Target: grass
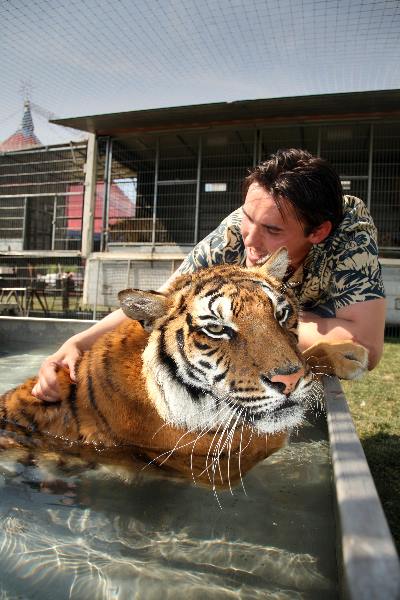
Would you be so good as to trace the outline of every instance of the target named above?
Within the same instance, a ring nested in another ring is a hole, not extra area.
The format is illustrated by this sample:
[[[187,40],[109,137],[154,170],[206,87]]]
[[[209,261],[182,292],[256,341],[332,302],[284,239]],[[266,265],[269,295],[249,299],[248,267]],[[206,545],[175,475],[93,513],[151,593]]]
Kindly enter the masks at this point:
[[[400,550],[400,377],[399,373],[400,359],[400,342],[386,342],[382,360],[376,368],[360,381],[354,382],[343,382],[343,387],[348,401],[355,425],[363,447],[382,505],[398,550]]]

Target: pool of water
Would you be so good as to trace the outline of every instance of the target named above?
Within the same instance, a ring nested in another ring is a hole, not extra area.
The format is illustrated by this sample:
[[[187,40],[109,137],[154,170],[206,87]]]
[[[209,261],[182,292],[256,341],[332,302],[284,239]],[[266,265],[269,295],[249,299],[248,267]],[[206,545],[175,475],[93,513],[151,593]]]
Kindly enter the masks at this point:
[[[331,471],[327,438],[323,420],[318,420],[292,436],[291,444],[255,467],[244,479],[245,490],[240,486],[229,491],[218,491],[219,504],[211,490],[172,477],[158,470],[111,467],[98,462],[88,465],[53,451],[31,450],[28,457],[12,449],[0,452],[0,483],[2,500],[0,506],[0,598],[14,600],[68,598],[80,600],[125,599],[186,599],[270,598],[275,600],[337,598],[337,576]],[[0,354],[0,392],[5,391],[36,371],[51,349],[30,351],[26,349]]]

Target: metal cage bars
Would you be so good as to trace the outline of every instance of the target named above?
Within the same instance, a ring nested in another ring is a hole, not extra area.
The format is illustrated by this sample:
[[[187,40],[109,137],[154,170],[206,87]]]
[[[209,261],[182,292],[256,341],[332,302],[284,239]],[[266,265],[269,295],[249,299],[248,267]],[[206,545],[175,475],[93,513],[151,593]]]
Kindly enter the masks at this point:
[[[16,152],[8,152],[0,155],[0,249],[13,251],[48,250],[80,250],[82,229],[82,215],[84,180],[84,168],[86,160],[86,143],[32,149]]]
[[[363,198],[375,219],[380,235],[380,247],[387,253],[400,251],[400,123],[338,123],[334,124],[278,126],[260,128],[212,129],[198,133],[179,131],[163,135],[146,135],[116,139],[98,139],[99,155],[94,185],[97,189],[97,204],[92,216],[97,225],[92,233],[91,248],[105,251],[113,245],[126,246],[133,244],[154,248],[158,245],[193,245],[214,228],[232,210],[241,204],[240,183],[247,171],[279,147],[303,147],[330,160],[341,176],[345,191]],[[81,250],[85,179],[83,165],[86,158],[86,146],[53,148],[0,155],[0,250]],[[136,190],[128,195],[119,181],[129,181]],[[219,183],[225,191],[215,191]],[[204,191],[207,184],[212,191]],[[11,238],[14,244],[6,243]]]
[[[108,229],[109,221],[103,221],[103,227],[106,231],[104,249],[112,245],[144,244],[153,248],[157,245],[169,243],[193,245],[216,226],[223,217],[241,203],[239,180],[244,178],[247,168],[254,166],[278,147],[301,146],[318,155],[326,157],[336,168],[343,182],[345,192],[362,197],[379,225],[382,220],[379,198],[374,199],[375,192],[374,181],[384,169],[384,164],[377,169],[374,158],[375,148],[375,132],[381,130],[382,124],[366,123],[338,123],[334,125],[305,125],[289,127],[280,126],[247,130],[237,130],[237,134],[252,134],[252,149],[250,157],[249,144],[242,143],[243,150],[236,153],[231,149],[235,144],[226,143],[221,149],[222,154],[207,155],[207,137],[211,132],[198,133],[196,145],[191,147],[191,151],[196,153],[196,162],[190,170],[194,177],[184,177],[183,156],[175,158],[175,176],[169,172],[167,178],[162,164],[169,147],[160,148],[160,143],[166,138],[162,136],[152,137],[152,145],[146,148],[146,156],[141,157],[139,152],[124,148],[125,160],[132,160],[139,181],[141,167],[146,168],[146,182],[138,185],[138,189],[142,196],[146,196],[147,213],[140,216],[140,205],[136,204],[136,214],[127,225],[128,229],[125,236],[122,231],[118,241]],[[214,194],[215,203],[208,203],[204,189],[206,181],[221,179],[230,189],[231,199],[224,202]],[[399,128],[396,164],[386,179],[400,178],[400,132]],[[112,159],[105,159],[106,165],[111,166],[111,176],[105,176],[108,191],[115,175],[115,163],[112,156],[112,142],[107,147]],[[381,245],[387,250],[399,251],[400,240],[387,244],[387,237],[383,232]],[[184,227],[179,235],[171,235],[174,219]],[[181,217],[186,204],[192,212],[190,219]],[[212,130],[214,136],[234,133],[226,130]],[[176,137],[184,141],[185,132],[175,132]],[[172,155],[177,149],[172,146],[172,132],[170,136]],[[124,145],[124,137],[113,142]],[[232,186],[236,181],[237,189],[232,191]],[[169,200],[174,193],[174,204]],[[209,165],[215,159],[216,167]],[[129,231],[139,234],[129,236]],[[296,129],[299,135],[291,134]]]
[[[64,192],[36,194],[19,194],[4,196],[0,196],[0,251],[14,251],[47,250],[51,251],[64,250],[80,250],[82,231],[82,205],[83,191],[81,192]],[[68,213],[73,197],[79,199],[76,205],[77,211],[73,215]],[[68,235],[69,229],[68,225],[73,222],[77,236],[73,237]],[[33,229],[28,236],[28,230]]]

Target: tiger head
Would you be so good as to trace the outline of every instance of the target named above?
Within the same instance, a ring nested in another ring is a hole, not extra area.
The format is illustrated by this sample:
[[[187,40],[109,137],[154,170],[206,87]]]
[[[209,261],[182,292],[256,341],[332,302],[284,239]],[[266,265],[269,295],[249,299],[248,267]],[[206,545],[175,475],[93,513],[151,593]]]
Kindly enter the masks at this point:
[[[286,249],[281,249],[260,266],[249,268],[227,265],[213,267],[177,278],[165,294],[135,290],[125,290],[119,294],[120,304],[127,315],[142,322],[143,326],[151,331],[147,345],[143,353],[143,371],[149,396],[163,420],[174,426],[195,431],[211,430],[228,423],[230,428],[244,422],[250,425],[260,434],[270,434],[286,430],[301,423],[309,400],[318,393],[319,382],[315,380],[297,347],[297,330],[298,308],[294,294],[281,283],[288,266],[288,255]]]

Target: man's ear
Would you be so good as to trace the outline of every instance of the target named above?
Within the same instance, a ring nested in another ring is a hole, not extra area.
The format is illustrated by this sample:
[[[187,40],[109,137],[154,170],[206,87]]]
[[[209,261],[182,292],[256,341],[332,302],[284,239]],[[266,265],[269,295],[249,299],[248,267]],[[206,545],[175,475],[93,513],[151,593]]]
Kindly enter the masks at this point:
[[[126,315],[132,319],[140,321],[145,329],[151,332],[153,323],[156,319],[163,316],[167,312],[169,305],[168,299],[162,294],[152,291],[145,291],[134,289],[126,289],[118,293],[118,297],[122,309]]]
[[[322,242],[329,236],[332,230],[332,225],[331,221],[327,220],[314,229],[307,237],[306,235],[308,241],[313,244],[317,244]]]
[[[256,270],[260,272],[265,276],[271,276],[279,280],[283,279],[287,271],[289,264],[289,258],[287,249],[284,247],[282,247],[269,256],[261,266],[252,267],[252,270]]]

